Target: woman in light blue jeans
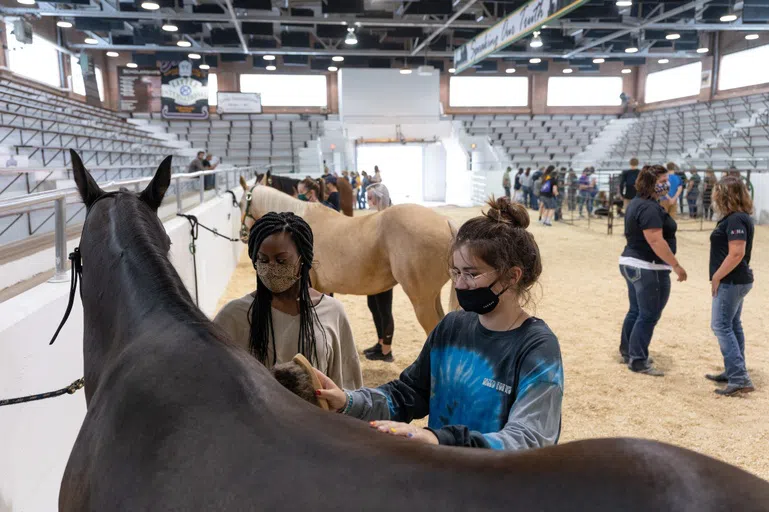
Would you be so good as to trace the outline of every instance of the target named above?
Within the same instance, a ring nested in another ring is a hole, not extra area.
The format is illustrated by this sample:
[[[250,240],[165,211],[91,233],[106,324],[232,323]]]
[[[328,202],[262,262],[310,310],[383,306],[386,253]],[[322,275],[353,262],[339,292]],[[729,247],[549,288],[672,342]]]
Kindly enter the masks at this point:
[[[753,275],[750,264],[754,232],[753,220],[750,216],[753,210],[752,200],[746,186],[739,177],[727,176],[715,185],[713,193],[713,203],[716,211],[722,215],[710,237],[711,246],[709,268],[711,280],[711,291],[713,297],[711,327],[718,340],[724,361],[724,373],[705,375],[709,380],[727,384],[725,388],[716,389],[715,393],[726,396],[732,396],[753,391],[754,387],[747,371],[745,360],[745,336],[741,320],[744,299],[753,287]]]

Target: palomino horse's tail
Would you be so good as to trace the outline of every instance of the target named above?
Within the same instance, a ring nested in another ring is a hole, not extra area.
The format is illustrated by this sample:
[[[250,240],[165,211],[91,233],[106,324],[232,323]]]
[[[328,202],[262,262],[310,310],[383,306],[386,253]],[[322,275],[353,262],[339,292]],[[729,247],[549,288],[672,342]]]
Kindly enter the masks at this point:
[[[460,309],[455,288],[452,283],[451,287],[449,301],[449,312],[458,310]],[[452,242],[456,236],[458,229],[456,225],[452,220],[447,220],[451,233]],[[447,256],[451,259],[451,254]]]

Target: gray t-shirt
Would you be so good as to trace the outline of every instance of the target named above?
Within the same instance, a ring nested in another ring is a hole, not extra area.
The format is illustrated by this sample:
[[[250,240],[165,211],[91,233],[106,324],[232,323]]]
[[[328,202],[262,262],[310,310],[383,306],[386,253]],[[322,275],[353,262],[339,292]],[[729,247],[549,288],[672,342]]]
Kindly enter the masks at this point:
[[[348,389],[359,389],[362,385],[362,375],[358,356],[349,322],[341,302],[325,294],[314,308],[320,323],[315,325],[316,346],[318,359],[317,369],[324,373],[339,386]],[[254,299],[253,293],[227,303],[216,316],[214,322],[222,328],[236,344],[244,349],[249,351],[250,329],[249,311]],[[299,327],[299,317],[282,312],[272,307],[272,318],[278,364],[289,362],[298,353]]]
[[[190,173],[196,172],[204,170],[202,160],[196,158],[190,162],[187,172]]]

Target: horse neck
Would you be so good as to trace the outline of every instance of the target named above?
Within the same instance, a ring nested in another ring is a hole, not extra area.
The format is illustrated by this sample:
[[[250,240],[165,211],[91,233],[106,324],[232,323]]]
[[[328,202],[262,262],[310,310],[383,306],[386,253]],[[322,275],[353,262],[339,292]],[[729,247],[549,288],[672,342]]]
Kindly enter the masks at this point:
[[[256,218],[268,212],[290,212],[300,216],[304,215],[309,204],[284,193],[272,188],[264,187],[257,187],[254,192],[254,199],[251,204],[250,213]]]

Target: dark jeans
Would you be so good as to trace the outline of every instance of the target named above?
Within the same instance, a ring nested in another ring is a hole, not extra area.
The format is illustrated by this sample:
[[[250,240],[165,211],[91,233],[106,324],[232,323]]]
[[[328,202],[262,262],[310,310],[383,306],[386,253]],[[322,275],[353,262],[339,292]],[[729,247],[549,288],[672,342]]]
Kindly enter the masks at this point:
[[[208,175],[204,176],[204,188],[205,190],[209,190],[214,189],[216,185],[215,186],[216,176],[214,175]]]
[[[723,356],[725,371],[730,384],[739,385],[752,385],[746,369],[745,356],[745,337],[741,321],[741,316],[744,299],[752,288],[752,284],[722,284],[718,288],[717,296],[712,299],[712,310],[711,327],[718,340],[721,352]]]
[[[374,321],[378,339],[383,340],[383,345],[391,345],[394,332],[394,321],[392,311],[393,289],[374,295],[368,296],[367,300],[369,308],[372,314]]]
[[[692,196],[687,196],[687,200],[689,212],[690,217],[694,218],[697,217],[698,210],[697,205],[698,195]]]
[[[509,187],[504,187],[505,192],[505,196],[509,199],[511,199],[511,188]]]
[[[532,199],[532,191],[531,187],[527,187],[525,186],[521,188],[523,189],[523,191],[524,201],[523,201],[525,206],[530,207]]]
[[[362,210],[367,208],[367,197],[366,190],[362,188],[359,191],[357,199],[358,204],[358,208]]]
[[[670,276],[670,271],[662,270],[648,270],[624,265],[620,265],[620,270],[628,285],[629,310],[625,317],[622,329],[620,349],[621,355],[629,357],[631,369],[640,369],[647,365],[648,351],[655,327],[669,298],[671,285]]]

